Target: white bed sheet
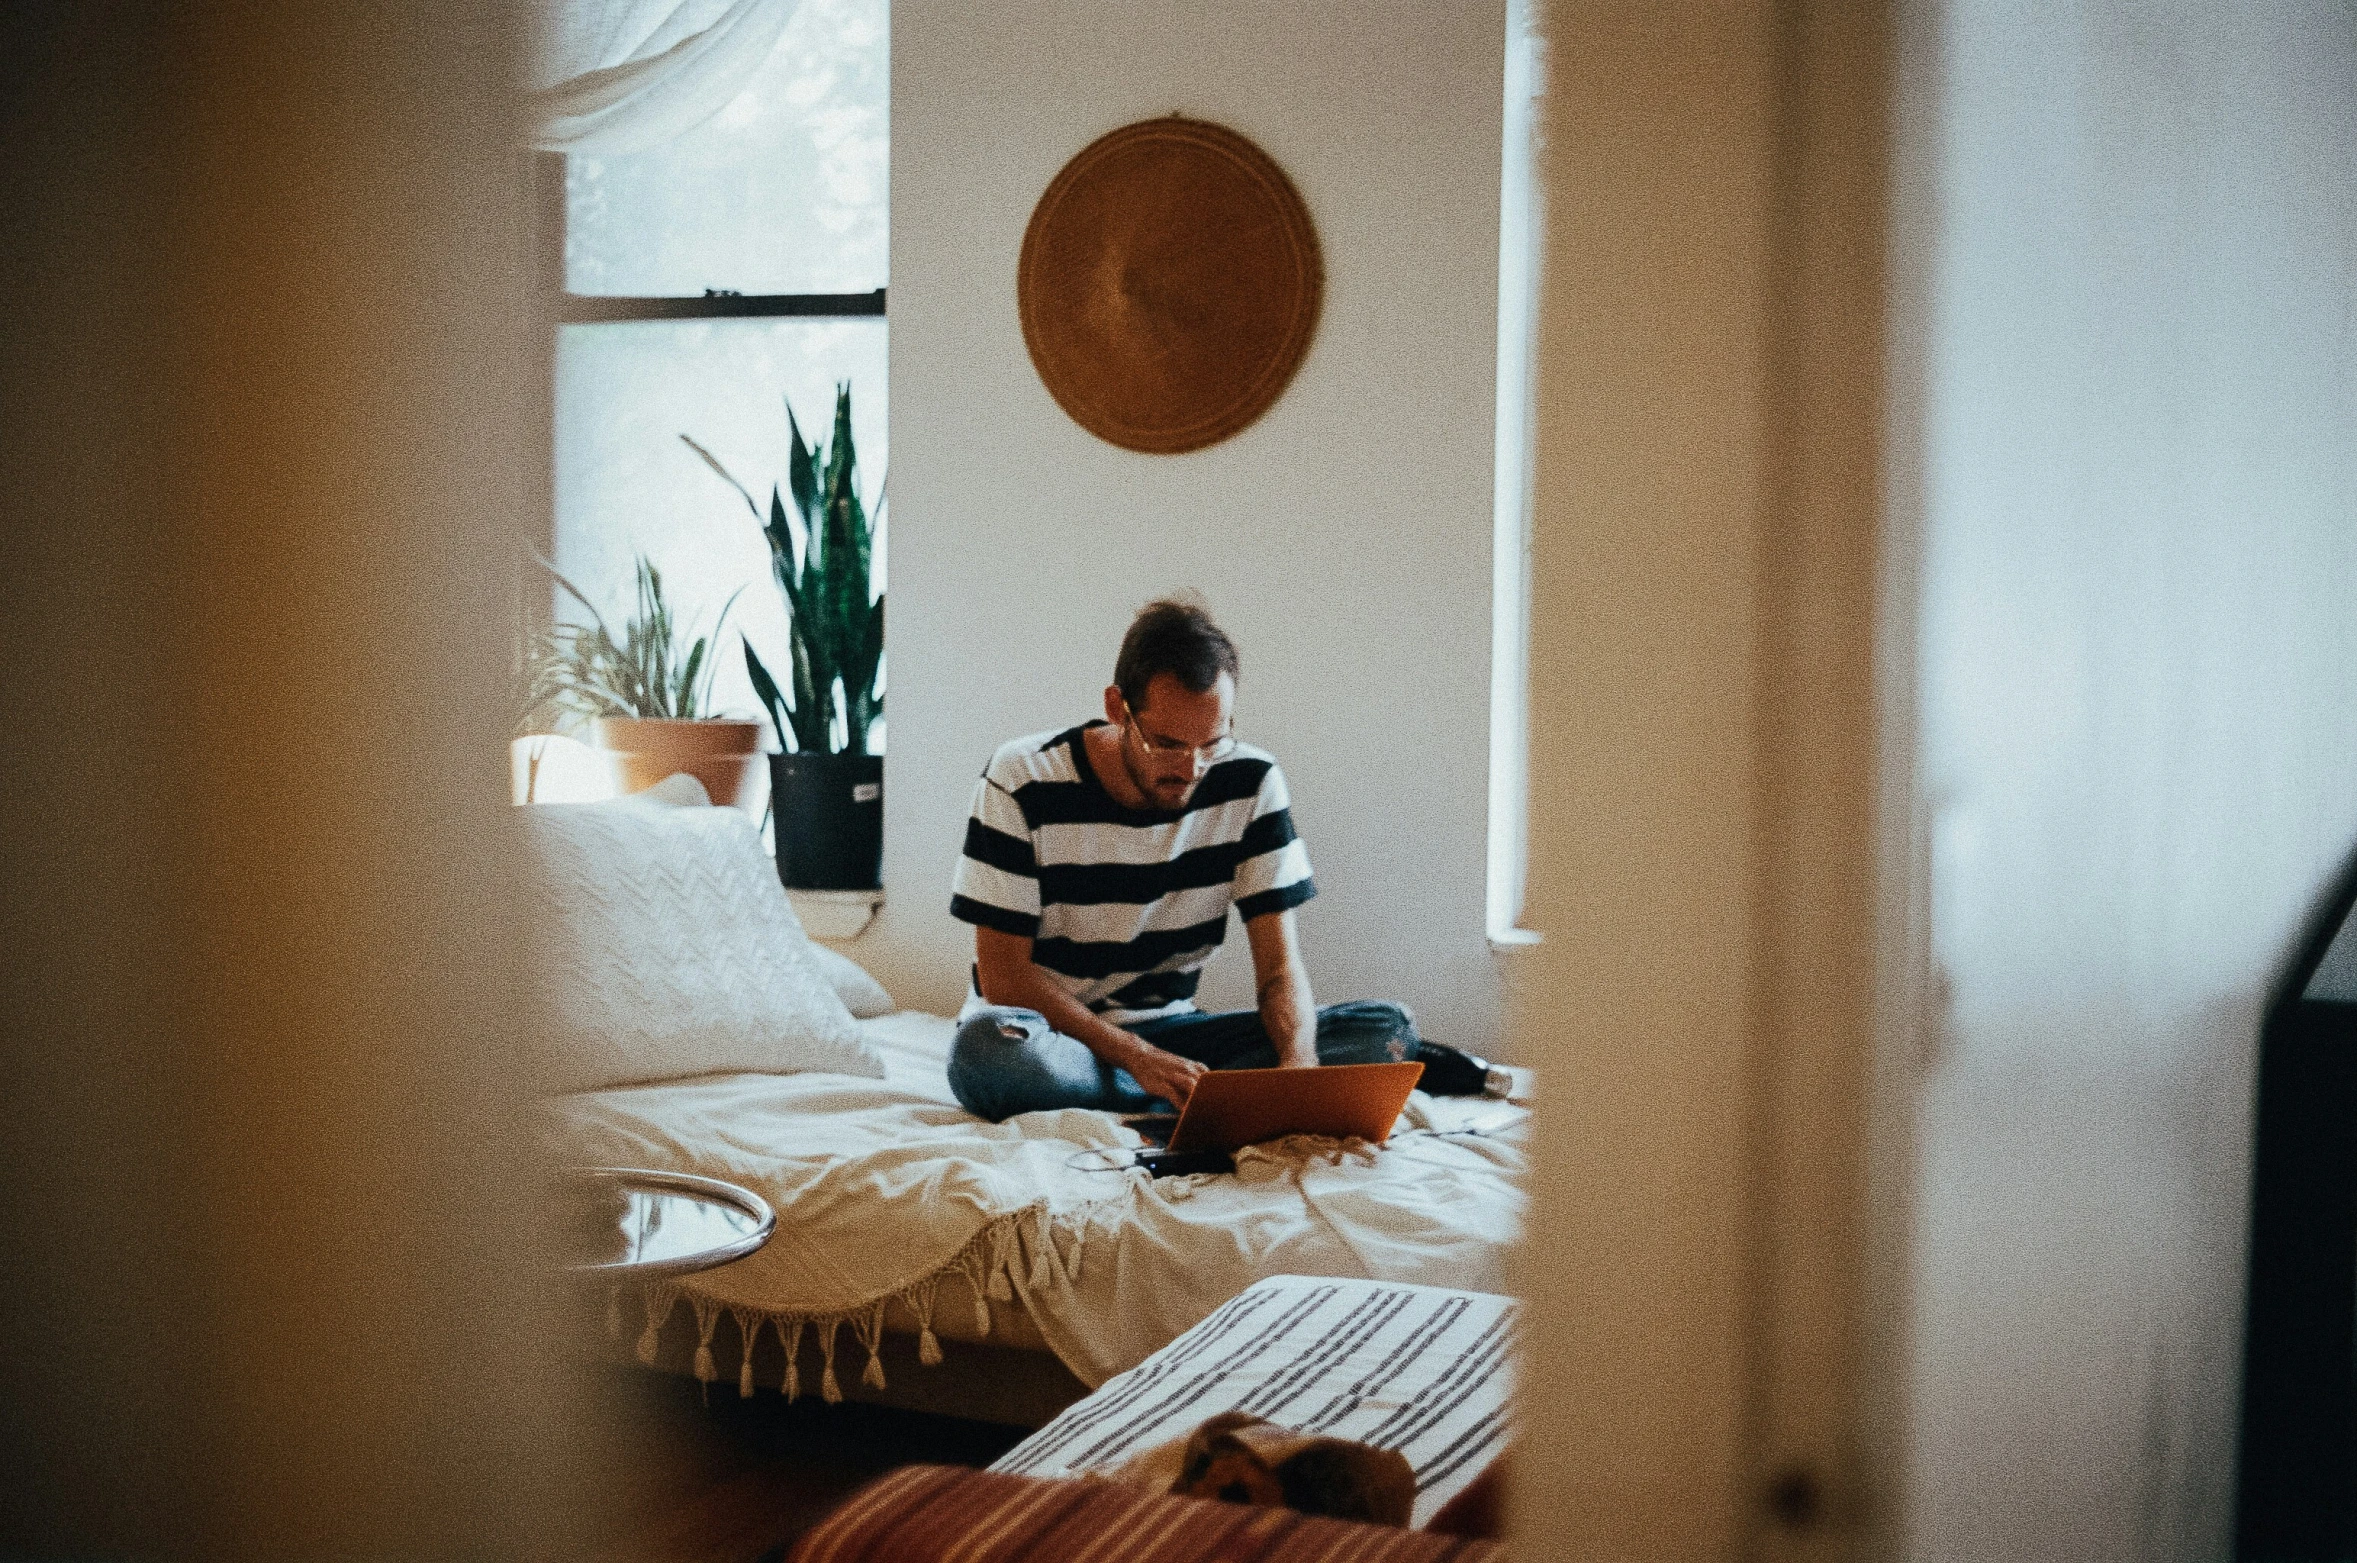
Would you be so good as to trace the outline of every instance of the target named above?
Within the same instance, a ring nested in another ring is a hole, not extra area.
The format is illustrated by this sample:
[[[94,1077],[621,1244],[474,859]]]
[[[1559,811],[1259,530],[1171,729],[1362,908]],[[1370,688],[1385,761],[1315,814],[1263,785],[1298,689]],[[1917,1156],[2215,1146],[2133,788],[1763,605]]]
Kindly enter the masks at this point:
[[[1529,1114],[1515,1104],[1416,1095],[1386,1148],[1302,1137],[1242,1152],[1235,1176],[1154,1179],[1121,1165],[1138,1139],[1109,1114],[1077,1110],[1030,1114],[992,1125],[957,1108],[943,1072],[951,1021],[907,1012],[860,1023],[887,1066],[883,1081],[824,1074],[714,1076],[558,1098],[549,1107],[556,1152],[574,1160],[671,1168],[725,1178],[758,1190],[779,1210],[778,1233],[759,1254],[658,1290],[650,1319],[680,1296],[695,1308],[705,1341],[720,1313],[733,1313],[750,1338],[773,1326],[792,1344],[808,1325],[829,1345],[842,1324],[872,1348],[888,1305],[899,1300],[926,1326],[942,1310],[971,1308],[982,1326],[998,1304],[1019,1300],[1056,1356],[1092,1387],[1137,1364],[1256,1281],[1277,1274],[1341,1276],[1503,1292],[1505,1253],[1521,1233]],[[871,1351],[865,1374],[881,1382]]]

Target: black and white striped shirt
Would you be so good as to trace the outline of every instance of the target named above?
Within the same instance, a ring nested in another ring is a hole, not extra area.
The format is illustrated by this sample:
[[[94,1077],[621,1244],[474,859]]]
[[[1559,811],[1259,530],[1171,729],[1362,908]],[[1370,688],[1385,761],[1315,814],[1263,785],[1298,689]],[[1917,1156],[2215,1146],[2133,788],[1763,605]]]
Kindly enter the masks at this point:
[[[1205,773],[1183,810],[1127,809],[1108,792],[1090,764],[1082,734],[1091,724],[1017,739],[999,747],[977,784],[950,908],[959,920],[1033,939],[1032,959],[1078,1001],[1117,1024],[1192,1010],[1201,969],[1224,939],[1230,906],[1245,920],[1300,905],[1316,894],[1307,854],[1292,825],[1283,775],[1268,753],[1244,744]]]

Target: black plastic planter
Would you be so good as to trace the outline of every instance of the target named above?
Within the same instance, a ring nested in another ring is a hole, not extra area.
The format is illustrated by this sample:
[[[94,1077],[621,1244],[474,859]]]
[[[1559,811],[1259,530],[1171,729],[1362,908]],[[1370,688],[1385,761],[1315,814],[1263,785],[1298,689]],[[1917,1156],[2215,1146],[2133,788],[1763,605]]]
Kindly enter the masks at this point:
[[[799,752],[770,755],[778,871],[787,888],[817,890],[867,890],[880,888],[883,756],[852,753],[827,754]]]

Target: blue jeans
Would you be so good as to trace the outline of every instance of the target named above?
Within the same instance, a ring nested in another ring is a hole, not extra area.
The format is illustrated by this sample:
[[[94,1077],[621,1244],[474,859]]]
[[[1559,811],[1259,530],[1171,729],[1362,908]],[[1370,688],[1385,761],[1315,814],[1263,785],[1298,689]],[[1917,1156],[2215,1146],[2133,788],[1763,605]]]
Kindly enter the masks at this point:
[[[1041,1013],[1025,1008],[993,1007],[976,1012],[959,1025],[949,1057],[947,1078],[959,1102],[976,1115],[996,1121],[1021,1112],[1076,1107],[1124,1112],[1169,1111],[1168,1104],[1146,1092],[1130,1074],[1099,1059],[1085,1044],[1052,1028]],[[1265,1068],[1277,1065],[1276,1050],[1256,1010],[1192,1012],[1135,1023],[1124,1027],[1154,1046],[1217,1069]],[[1413,1060],[1420,1041],[1408,1010],[1391,1002],[1361,1001],[1322,1007],[1317,1012],[1316,1050],[1321,1064],[1381,1063]]]

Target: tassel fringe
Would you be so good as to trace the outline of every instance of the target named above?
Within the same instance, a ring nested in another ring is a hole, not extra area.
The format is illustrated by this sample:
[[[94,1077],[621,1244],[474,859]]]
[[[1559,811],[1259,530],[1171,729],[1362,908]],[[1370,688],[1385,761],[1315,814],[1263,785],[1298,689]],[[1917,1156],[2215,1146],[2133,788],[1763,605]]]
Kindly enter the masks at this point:
[[[932,1327],[933,1310],[937,1297],[939,1280],[938,1276],[929,1278],[906,1291],[902,1299],[916,1319],[918,1326],[918,1358],[921,1365],[934,1367],[942,1361],[941,1347]]]
[[[797,1318],[790,1321],[778,1321],[779,1333],[785,1348],[785,1368],[781,1389],[790,1403],[797,1399],[800,1392],[798,1360],[805,1324],[802,1319]]]
[[[691,1296],[690,1300],[697,1323],[698,1341],[693,1363],[694,1376],[707,1386],[716,1379],[717,1373],[711,1349],[711,1343],[720,1312],[719,1306],[700,1296]]]
[[[644,1301],[646,1322],[636,1346],[636,1356],[642,1364],[653,1366],[658,1356],[660,1332],[674,1310],[679,1293],[675,1286],[660,1285],[648,1287]]]
[[[821,1395],[824,1402],[831,1404],[840,1403],[843,1397],[836,1374],[834,1362],[838,1330],[843,1320],[841,1316],[834,1316],[823,1321],[818,1325],[822,1359]]]
[[[878,1303],[865,1314],[855,1316],[850,1320],[857,1340],[867,1349],[868,1359],[862,1374],[862,1384],[880,1390],[888,1387],[880,1358],[886,1304]]]
[[[987,1286],[987,1258],[975,1247],[971,1247],[953,1263],[969,1286],[973,1302],[976,1334],[986,1338],[991,1333],[992,1323],[986,1298]]]
[[[766,1321],[746,1309],[732,1308],[730,1312],[738,1327],[740,1342],[740,1358],[738,1384],[740,1399],[752,1397],[754,1386],[752,1362],[758,1334],[766,1325]]]
[[[790,1403],[801,1394],[800,1354],[806,1329],[817,1332],[821,1362],[819,1394],[829,1404],[844,1398],[835,1363],[838,1332],[847,1323],[866,1356],[859,1382],[882,1391],[888,1382],[881,1358],[887,1306],[894,1298],[906,1306],[917,1325],[917,1360],[926,1367],[944,1361],[943,1346],[933,1327],[943,1279],[954,1274],[965,1284],[973,1303],[976,1334],[988,1337],[993,1327],[990,1302],[1015,1303],[1017,1282],[1029,1293],[1068,1286],[1078,1279],[1085,1240],[1085,1213],[1060,1226],[1044,1204],[996,1219],[946,1265],[888,1298],[829,1314],[778,1313],[709,1299],[674,1282],[655,1282],[644,1288],[645,1324],[635,1343],[636,1359],[650,1367],[659,1360],[662,1334],[683,1296],[690,1302],[697,1332],[691,1372],[707,1391],[719,1376],[712,1343],[723,1311],[735,1320],[741,1345],[736,1385],[741,1398],[753,1394],[752,1356],[765,1329],[775,1327],[783,1348],[784,1366],[779,1387]],[[608,1294],[608,1334],[621,1337],[620,1289]]]

